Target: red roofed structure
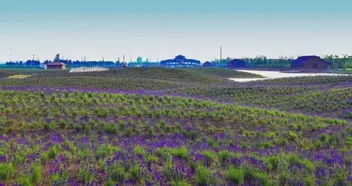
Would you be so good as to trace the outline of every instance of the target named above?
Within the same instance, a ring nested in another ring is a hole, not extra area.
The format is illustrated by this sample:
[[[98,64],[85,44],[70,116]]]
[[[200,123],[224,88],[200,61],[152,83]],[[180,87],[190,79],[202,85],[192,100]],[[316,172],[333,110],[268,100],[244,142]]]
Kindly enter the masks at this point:
[[[46,69],[54,69],[58,70],[58,69],[62,70],[65,69],[66,65],[64,63],[58,62],[52,62],[47,64],[43,67]]]

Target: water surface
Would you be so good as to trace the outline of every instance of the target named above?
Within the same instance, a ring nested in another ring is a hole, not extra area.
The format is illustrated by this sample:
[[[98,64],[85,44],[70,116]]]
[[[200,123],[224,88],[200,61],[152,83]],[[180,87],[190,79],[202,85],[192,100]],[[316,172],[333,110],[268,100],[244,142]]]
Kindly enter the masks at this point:
[[[340,76],[349,75],[347,74],[343,74],[325,73],[306,73],[290,72],[272,71],[251,70],[238,70],[236,71],[246,72],[263,76],[265,78],[227,78],[236,82],[248,82],[261,80],[274,79],[285,78],[296,77],[300,77],[319,76]]]

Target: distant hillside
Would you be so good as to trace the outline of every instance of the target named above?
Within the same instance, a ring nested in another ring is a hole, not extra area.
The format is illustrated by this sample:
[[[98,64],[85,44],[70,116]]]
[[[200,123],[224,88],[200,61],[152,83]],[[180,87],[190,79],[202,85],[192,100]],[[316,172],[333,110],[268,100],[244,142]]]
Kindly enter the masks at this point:
[[[66,70],[60,71],[40,71],[30,73],[28,72],[25,73],[21,71],[17,72],[9,71],[1,75],[0,86],[5,87],[17,87],[21,86],[32,87],[55,87],[62,88],[66,87],[85,88],[123,89],[132,90],[156,90],[185,87],[196,85],[215,84],[222,84],[229,81],[225,78],[183,69],[172,69],[157,67],[155,68],[131,68],[113,69],[109,71],[101,72],[96,72],[70,73]],[[8,77],[15,74],[19,75],[22,74],[29,74],[33,76],[23,79],[5,79]]]
[[[74,73],[70,73],[66,70],[62,71],[44,71],[36,73],[32,73],[37,77],[49,78],[50,77],[83,77],[81,76],[90,77],[113,78],[122,78],[145,79],[149,79],[167,81],[173,82],[196,83],[202,83],[200,84],[209,83],[220,83],[226,81],[226,79],[218,77],[210,76],[204,73],[199,73],[185,70],[181,69],[173,69],[158,67],[154,67],[150,68],[128,68],[110,69],[109,71],[99,72],[90,72]]]

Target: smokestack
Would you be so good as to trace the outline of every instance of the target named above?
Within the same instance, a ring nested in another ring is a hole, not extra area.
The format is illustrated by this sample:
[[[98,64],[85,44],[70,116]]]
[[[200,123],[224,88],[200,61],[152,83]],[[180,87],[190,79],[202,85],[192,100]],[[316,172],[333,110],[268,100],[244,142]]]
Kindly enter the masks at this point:
[[[220,46],[220,63],[222,60],[222,46]]]

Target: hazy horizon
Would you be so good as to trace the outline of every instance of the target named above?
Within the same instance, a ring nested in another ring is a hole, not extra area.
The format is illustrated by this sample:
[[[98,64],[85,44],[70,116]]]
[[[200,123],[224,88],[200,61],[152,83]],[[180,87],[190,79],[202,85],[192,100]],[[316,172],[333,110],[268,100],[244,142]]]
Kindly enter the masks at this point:
[[[284,56],[295,57],[302,55],[352,54],[352,12],[348,10],[352,5],[352,1],[344,0],[318,0],[286,2],[276,0],[262,1],[257,0],[243,1],[227,0],[211,1],[187,0],[171,1],[152,0],[147,2],[135,0],[126,2],[109,0],[95,1],[85,1],[81,0],[71,1],[66,0],[51,2],[43,0],[10,0],[0,3],[0,61],[13,61],[31,59],[33,54],[41,60],[52,59],[57,52],[66,58],[81,60],[84,56],[88,60],[116,60],[124,55],[127,61],[134,60],[139,56],[155,61],[172,58],[180,53],[188,58],[200,59],[202,62],[219,58],[219,47],[223,46],[223,56],[232,58],[253,57],[263,55],[273,58]]]

